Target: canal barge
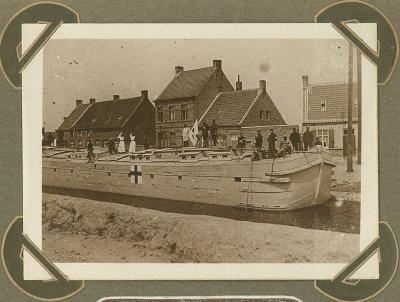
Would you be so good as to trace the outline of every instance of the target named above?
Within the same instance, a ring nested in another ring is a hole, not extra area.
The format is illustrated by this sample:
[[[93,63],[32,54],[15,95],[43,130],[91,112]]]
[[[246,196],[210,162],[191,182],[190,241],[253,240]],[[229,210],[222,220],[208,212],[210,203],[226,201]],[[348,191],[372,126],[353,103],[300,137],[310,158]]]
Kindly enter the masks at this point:
[[[105,153],[96,154],[94,163],[88,162],[85,151],[52,148],[43,150],[42,163],[42,176],[43,186],[104,192],[171,200],[270,210],[290,210],[322,204],[330,199],[331,176],[334,165],[328,153],[319,147],[303,152],[296,152],[281,158],[255,160],[252,151],[202,148],[162,149],[150,149],[136,152],[110,155]]]

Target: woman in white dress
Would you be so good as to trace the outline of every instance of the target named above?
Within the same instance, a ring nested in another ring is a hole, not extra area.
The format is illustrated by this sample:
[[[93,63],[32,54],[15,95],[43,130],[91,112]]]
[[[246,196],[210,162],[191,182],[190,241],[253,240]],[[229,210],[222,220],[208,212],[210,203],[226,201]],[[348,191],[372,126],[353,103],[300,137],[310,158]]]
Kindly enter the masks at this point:
[[[118,153],[125,153],[125,145],[123,133],[121,132],[118,137],[119,141],[118,148]]]
[[[129,149],[129,153],[134,153],[136,150],[136,144],[135,137],[132,132],[130,135],[130,142]]]

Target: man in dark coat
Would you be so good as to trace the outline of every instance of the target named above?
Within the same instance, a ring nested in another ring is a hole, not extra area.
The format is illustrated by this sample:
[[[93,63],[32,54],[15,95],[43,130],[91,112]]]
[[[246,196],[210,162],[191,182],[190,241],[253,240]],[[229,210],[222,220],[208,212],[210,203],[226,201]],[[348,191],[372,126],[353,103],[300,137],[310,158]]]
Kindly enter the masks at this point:
[[[274,129],[270,129],[270,133],[267,139],[268,145],[268,150],[269,158],[271,158],[275,157],[276,151],[275,142],[276,144],[277,138],[277,137],[273,130]]]
[[[296,128],[293,128],[291,135],[290,133],[289,139],[295,151],[298,151],[300,146],[300,134],[298,133]]]
[[[208,124],[204,121],[201,128],[202,135],[203,141],[203,147],[208,147],[208,138],[209,128]]]
[[[241,131],[239,138],[238,137],[238,141],[237,148],[242,149],[246,148],[246,139]]]
[[[303,137],[304,150],[306,151],[311,148],[313,144],[313,140],[314,138],[312,132],[310,131],[310,127],[306,127],[306,131],[304,132]]]
[[[93,163],[94,159],[94,148],[92,143],[90,139],[87,145],[87,147],[88,155],[87,153],[88,161],[89,163]]]
[[[212,136],[213,146],[216,146],[217,144],[217,132],[218,128],[216,123],[214,118],[212,121],[212,123],[210,128],[211,136]]]

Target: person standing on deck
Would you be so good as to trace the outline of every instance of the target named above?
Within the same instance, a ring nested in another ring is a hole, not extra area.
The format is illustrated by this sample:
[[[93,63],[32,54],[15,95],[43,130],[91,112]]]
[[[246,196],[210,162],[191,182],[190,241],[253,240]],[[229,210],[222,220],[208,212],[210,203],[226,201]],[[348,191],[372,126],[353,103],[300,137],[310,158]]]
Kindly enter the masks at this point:
[[[294,149],[294,151],[298,151],[300,147],[300,134],[298,133],[296,128],[293,128],[293,130],[289,137],[289,139]]]
[[[47,142],[48,146],[52,146],[54,141],[54,136],[50,133],[49,133],[47,138]]]
[[[118,137],[119,142],[118,147],[118,153],[125,153],[125,143],[123,133],[121,132]]]
[[[203,121],[203,124],[201,128],[203,141],[203,147],[208,147],[208,139],[209,127],[207,123],[205,122],[207,121]]]
[[[241,131],[239,138],[238,139],[237,148],[242,149],[246,148],[246,139]]]
[[[184,147],[188,147],[189,145],[189,137],[190,129],[187,124],[186,122],[184,125],[184,127],[182,132],[183,146]]]
[[[87,155],[88,159],[88,163],[93,163],[94,161],[94,148],[92,143],[90,139],[87,145],[87,149],[88,153]]]
[[[213,146],[216,146],[217,144],[217,132],[218,128],[216,123],[214,118],[212,121],[212,123],[210,128],[211,136],[212,136]]]
[[[145,133],[144,136],[144,148],[145,150],[149,149],[150,145],[150,139],[149,135]]]
[[[277,138],[277,137],[273,130],[274,129],[270,129],[270,133],[267,139],[268,145],[268,153],[270,158],[271,158],[275,157],[276,151],[275,142],[276,144]]]
[[[108,142],[108,150],[111,156],[114,152],[115,148],[115,142],[113,138],[110,138]]]
[[[257,151],[261,151],[261,150],[263,143],[263,138],[261,134],[261,131],[259,130],[257,130],[257,136],[255,138],[255,146],[257,150]]]
[[[310,131],[310,127],[306,127],[306,130],[303,135],[304,150],[306,151],[312,147],[314,137],[313,136],[312,132]]]
[[[133,153],[136,152],[136,144],[135,137],[132,132],[130,135],[130,142],[129,149],[129,153]]]

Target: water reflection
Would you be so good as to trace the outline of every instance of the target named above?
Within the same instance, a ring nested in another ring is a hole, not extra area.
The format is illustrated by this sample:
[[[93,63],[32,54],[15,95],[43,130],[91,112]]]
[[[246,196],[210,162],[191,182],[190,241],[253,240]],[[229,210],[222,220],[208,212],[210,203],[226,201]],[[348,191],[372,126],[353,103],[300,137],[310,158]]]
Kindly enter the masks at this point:
[[[232,207],[204,204],[198,203],[167,200],[110,193],[96,192],[83,190],[49,187],[43,185],[43,192],[81,198],[117,203],[161,211],[194,215],[205,215],[261,223],[268,223],[295,226],[310,229],[328,230],[333,231],[349,233],[359,233],[360,223],[360,203],[353,201],[330,201],[322,205],[290,211],[265,211]]]

